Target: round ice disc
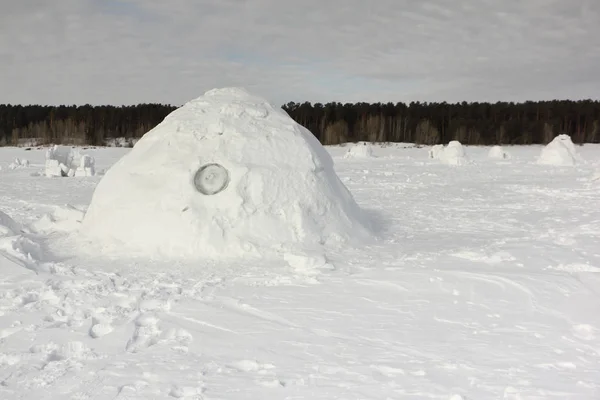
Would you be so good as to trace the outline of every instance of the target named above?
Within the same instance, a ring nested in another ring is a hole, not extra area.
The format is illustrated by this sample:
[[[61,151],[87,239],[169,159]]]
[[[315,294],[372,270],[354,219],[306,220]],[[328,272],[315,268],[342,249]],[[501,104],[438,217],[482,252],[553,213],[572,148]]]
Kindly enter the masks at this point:
[[[229,182],[229,175],[227,169],[220,165],[215,163],[203,165],[194,176],[194,185],[199,192],[206,195],[212,195],[223,191],[227,186]]]

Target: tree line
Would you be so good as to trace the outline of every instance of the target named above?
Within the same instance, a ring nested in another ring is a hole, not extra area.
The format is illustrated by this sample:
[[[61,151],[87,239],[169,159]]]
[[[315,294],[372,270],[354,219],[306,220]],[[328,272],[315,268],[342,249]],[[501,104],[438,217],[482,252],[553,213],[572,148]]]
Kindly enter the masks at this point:
[[[600,143],[600,101],[584,100],[579,101],[555,100],[546,101],[515,103],[511,102],[481,103],[477,102],[447,103],[412,102],[408,104],[402,103],[299,103],[291,102],[281,106],[294,120],[308,129],[325,145],[359,141],[378,142],[404,142],[431,145],[457,140],[464,144],[480,145],[501,144],[546,144],[559,134],[569,134],[575,143]],[[177,107],[160,104],[140,104],[131,106],[82,106],[0,105],[0,145],[19,145],[32,140],[38,145],[49,144],[102,145],[111,139],[118,138],[134,139],[140,137],[159,123]]]

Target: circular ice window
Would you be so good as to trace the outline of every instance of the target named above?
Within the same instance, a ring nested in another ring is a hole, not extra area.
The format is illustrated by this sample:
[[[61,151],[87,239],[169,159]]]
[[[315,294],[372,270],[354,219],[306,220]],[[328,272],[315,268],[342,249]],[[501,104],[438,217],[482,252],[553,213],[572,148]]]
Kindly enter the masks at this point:
[[[206,195],[212,195],[221,192],[228,186],[229,180],[228,170],[219,164],[211,163],[203,166],[197,171],[194,177],[194,185],[199,192]]]

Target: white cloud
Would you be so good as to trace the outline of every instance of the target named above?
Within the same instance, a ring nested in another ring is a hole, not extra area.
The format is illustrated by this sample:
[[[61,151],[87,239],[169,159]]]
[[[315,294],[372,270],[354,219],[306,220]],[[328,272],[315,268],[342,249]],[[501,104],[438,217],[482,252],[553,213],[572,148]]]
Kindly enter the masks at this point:
[[[279,104],[288,101],[449,101],[476,100],[483,101],[570,98],[598,98],[600,79],[596,71],[600,68],[600,2],[595,0],[381,0],[370,2],[359,0],[62,0],[23,0],[7,3],[0,14],[0,103],[80,104],[157,102],[180,104],[214,87],[234,85],[245,86]]]

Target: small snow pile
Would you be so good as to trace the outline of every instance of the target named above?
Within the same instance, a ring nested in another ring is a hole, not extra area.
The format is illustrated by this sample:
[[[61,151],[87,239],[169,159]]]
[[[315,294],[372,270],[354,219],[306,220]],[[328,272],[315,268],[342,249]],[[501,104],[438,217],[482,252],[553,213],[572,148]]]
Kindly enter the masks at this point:
[[[443,151],[444,150],[444,146],[440,144],[436,145],[435,145],[429,150],[428,155],[429,153],[429,158],[434,159],[439,159],[440,155]]]
[[[547,145],[543,148],[539,157],[536,163],[543,165],[566,166],[574,166],[579,161],[579,157],[570,136],[565,134],[561,134],[556,137]]]
[[[505,159],[509,159],[510,157],[508,153],[500,146],[495,145],[491,148],[488,154],[488,157],[492,159],[500,160]]]
[[[134,148],[109,169],[96,188],[80,229],[81,237],[102,247],[150,257],[187,258],[220,258],[285,254],[292,252],[320,249],[323,244],[367,239],[370,235],[369,223],[351,194],[336,175],[332,158],[311,132],[294,121],[287,113],[241,88],[213,89],[174,111],[138,141]]]
[[[369,158],[373,157],[372,146],[366,143],[357,144],[349,148],[343,158]]]
[[[450,165],[463,165],[468,164],[469,161],[467,157],[463,145],[458,141],[450,141],[446,146],[436,145],[431,148],[429,152],[429,157],[440,161],[445,164]]]
[[[45,173],[46,177],[74,177],[72,176],[80,177],[95,176],[95,162],[94,158],[86,154],[81,154],[76,150],[70,147],[55,145],[47,150],[46,154]]]
[[[68,204],[64,207],[57,207],[50,213],[44,215],[29,226],[34,232],[47,234],[57,232],[67,232],[74,231],[79,228],[80,225],[85,213],[81,210],[71,205]]]
[[[592,181],[600,181],[600,171],[599,171],[595,173],[594,173],[590,179]]]
[[[30,163],[27,159],[15,158],[15,160],[7,167],[12,170],[19,168],[22,168],[29,167]]]

